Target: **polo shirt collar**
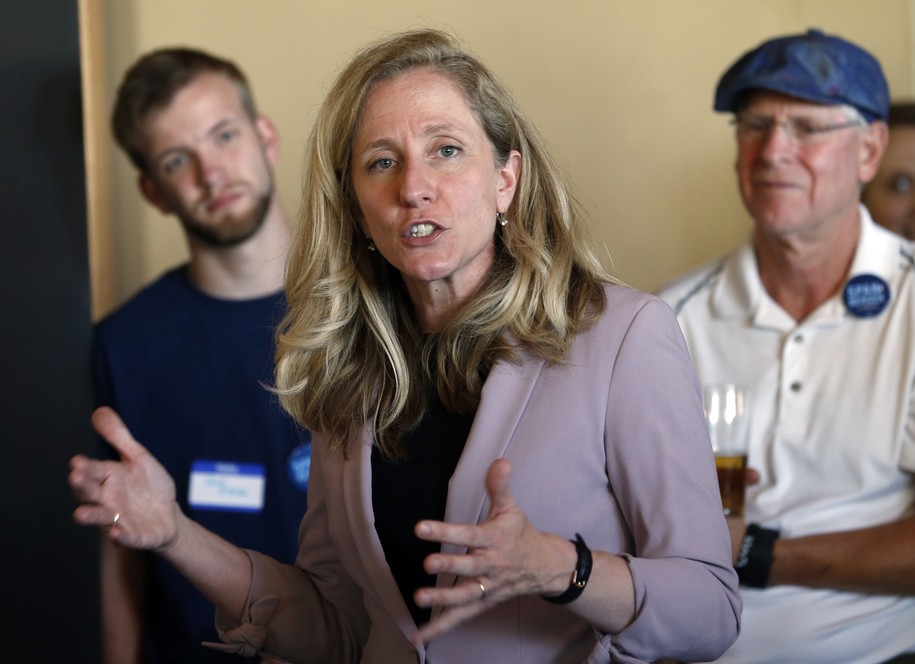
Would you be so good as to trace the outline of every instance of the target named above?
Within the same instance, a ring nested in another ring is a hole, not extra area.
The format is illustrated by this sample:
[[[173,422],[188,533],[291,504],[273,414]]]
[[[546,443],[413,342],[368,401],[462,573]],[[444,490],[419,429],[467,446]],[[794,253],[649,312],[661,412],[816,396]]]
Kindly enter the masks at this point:
[[[906,242],[900,237],[878,225],[874,222],[868,210],[862,204],[859,208],[861,223],[860,239],[850,271],[849,279],[862,274],[871,274],[879,276],[888,283],[893,279],[893,275],[898,272],[898,264],[894,261],[888,261],[887,257],[901,256],[901,252]]]
[[[797,323],[766,293],[759,276],[758,265],[752,243],[749,237],[736,251],[724,259],[721,269],[721,278],[717,279],[712,287],[711,305],[714,316],[724,319],[751,320],[754,325],[782,329],[793,329]],[[886,262],[888,252],[898,252],[903,242],[890,232],[876,225],[866,208],[859,204],[860,237],[847,280],[860,274],[875,274],[890,283],[890,272],[896,264]],[[840,292],[822,305],[814,314],[818,320],[842,320],[847,314]]]

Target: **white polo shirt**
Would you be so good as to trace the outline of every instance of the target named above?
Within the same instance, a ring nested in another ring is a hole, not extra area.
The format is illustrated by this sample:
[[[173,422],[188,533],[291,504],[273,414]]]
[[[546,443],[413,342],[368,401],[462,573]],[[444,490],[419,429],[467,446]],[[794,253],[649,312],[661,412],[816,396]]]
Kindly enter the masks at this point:
[[[732,382],[746,385],[751,391],[751,432],[749,464],[760,472],[761,480],[747,491],[746,521],[780,529],[785,538],[866,527],[896,520],[915,511],[915,287],[912,244],[876,225],[862,205],[860,239],[846,288],[853,304],[846,306],[841,292],[826,302],[799,324],[768,296],[760,281],[754,252],[749,242],[730,255],[682,279],[660,294],[676,312],[701,383]],[[915,597],[866,595],[779,585],[762,590],[742,588],[744,604],[742,633],[720,662],[810,662],[877,663],[915,647]]]

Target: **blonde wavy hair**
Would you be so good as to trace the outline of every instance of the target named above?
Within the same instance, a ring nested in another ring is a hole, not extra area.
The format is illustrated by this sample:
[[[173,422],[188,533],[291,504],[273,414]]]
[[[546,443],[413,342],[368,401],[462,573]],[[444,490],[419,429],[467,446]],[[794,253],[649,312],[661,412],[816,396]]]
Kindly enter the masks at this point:
[[[399,457],[402,437],[421,420],[432,388],[450,410],[471,415],[477,407],[485,377],[496,360],[517,361],[520,346],[554,364],[563,361],[575,333],[592,323],[605,309],[603,284],[611,279],[580,234],[580,213],[541,137],[525,118],[509,94],[480,61],[462,49],[453,37],[438,30],[424,29],[397,34],[365,48],[340,73],[321,108],[306,148],[303,200],[287,267],[286,291],[289,309],[278,330],[276,388],[283,406],[299,423],[324,436],[330,450],[344,454],[368,421],[373,424],[375,443],[388,458]],[[474,299],[462,307],[440,331],[423,336],[400,274],[377,253],[368,252],[368,243],[359,226],[360,210],[352,185],[351,166],[353,144],[367,95],[381,82],[417,68],[427,68],[455,82],[488,136],[497,162],[502,166],[513,149],[522,155],[520,179],[503,228],[493,222],[496,250],[495,265]]]

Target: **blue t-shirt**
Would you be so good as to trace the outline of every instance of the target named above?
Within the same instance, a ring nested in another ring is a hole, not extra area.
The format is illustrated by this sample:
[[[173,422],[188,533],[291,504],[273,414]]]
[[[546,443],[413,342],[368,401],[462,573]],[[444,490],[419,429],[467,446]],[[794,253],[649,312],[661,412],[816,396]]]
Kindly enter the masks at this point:
[[[307,473],[310,462],[310,435],[281,410],[276,397],[264,386],[273,384],[274,330],[286,307],[282,292],[248,301],[221,300],[204,294],[189,281],[185,266],[169,271],[94,328],[93,373],[97,405],[112,405],[134,435],[173,476],[181,509],[200,524],[239,546],[253,549],[291,564],[297,551],[297,529],[306,508]],[[217,641],[212,605],[159,556],[149,555],[147,639],[151,662],[226,662],[226,656],[201,647],[201,641]],[[194,499],[188,502],[193,470]],[[244,498],[232,502],[237,489]],[[113,453],[106,444],[105,456]]]

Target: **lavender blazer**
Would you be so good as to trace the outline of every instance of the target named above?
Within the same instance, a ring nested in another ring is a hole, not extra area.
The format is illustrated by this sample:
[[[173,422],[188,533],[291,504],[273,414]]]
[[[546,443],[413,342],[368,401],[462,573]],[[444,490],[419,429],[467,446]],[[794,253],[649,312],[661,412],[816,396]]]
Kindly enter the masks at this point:
[[[741,605],[703,416],[699,389],[677,322],[667,305],[654,297],[619,286],[607,286],[607,311],[595,326],[577,336],[566,363],[551,366],[527,353],[519,364],[499,363],[490,371],[465,449],[449,485],[446,521],[474,524],[485,519],[489,505],[483,481],[489,465],[500,456],[511,460],[510,491],[536,528],[569,537],[580,532],[590,548],[625,555],[635,583],[637,615],[633,622],[618,634],[600,633],[565,607],[549,604],[537,596],[514,597],[423,647],[415,648],[408,639],[417,629],[388,567],[375,529],[371,498],[371,431],[367,428],[346,459],[324,453],[320,436],[315,437],[309,493],[309,509],[300,529],[300,554],[292,567],[250,552],[254,574],[245,620],[241,625],[217,614],[221,637],[228,642],[245,642],[293,662],[449,663],[649,662],[663,656],[688,661],[715,659],[735,640],[739,629]],[[438,585],[455,584],[453,575],[439,575]]]

